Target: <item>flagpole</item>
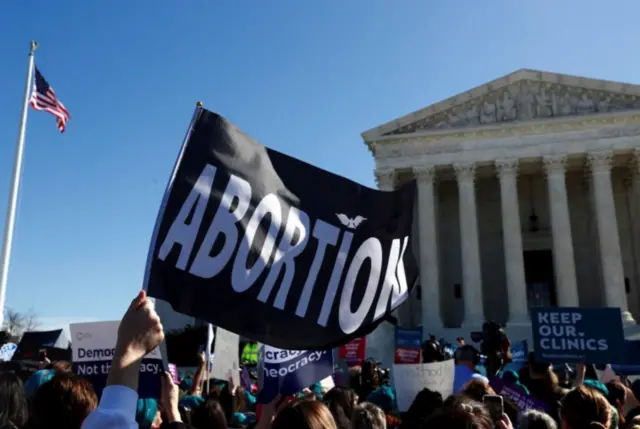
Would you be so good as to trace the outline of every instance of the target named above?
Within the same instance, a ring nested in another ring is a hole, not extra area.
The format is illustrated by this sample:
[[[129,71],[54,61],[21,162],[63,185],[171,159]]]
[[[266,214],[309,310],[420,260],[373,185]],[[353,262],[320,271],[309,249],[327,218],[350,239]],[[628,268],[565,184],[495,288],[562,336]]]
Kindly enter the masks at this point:
[[[31,41],[24,95],[14,162],[14,168],[5,221],[2,250],[0,262],[0,328],[4,321],[4,312],[6,291],[11,254],[18,198],[21,176],[22,165],[25,142],[27,119],[34,67],[34,54],[39,44],[35,41]]]

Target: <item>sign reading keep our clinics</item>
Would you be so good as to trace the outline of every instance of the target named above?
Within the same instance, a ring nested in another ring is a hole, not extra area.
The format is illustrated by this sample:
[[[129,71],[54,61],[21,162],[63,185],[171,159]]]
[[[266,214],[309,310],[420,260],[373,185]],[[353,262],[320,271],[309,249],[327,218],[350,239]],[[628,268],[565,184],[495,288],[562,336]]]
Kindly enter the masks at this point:
[[[621,356],[625,350],[623,329],[620,308],[537,308],[532,310],[532,323],[536,360],[543,362],[593,363],[593,364],[613,362],[617,356]]]

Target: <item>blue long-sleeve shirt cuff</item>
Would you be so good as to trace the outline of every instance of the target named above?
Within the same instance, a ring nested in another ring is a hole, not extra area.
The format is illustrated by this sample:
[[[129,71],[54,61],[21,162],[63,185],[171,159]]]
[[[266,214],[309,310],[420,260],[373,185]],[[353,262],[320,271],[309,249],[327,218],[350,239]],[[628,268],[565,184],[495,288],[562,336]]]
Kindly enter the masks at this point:
[[[138,396],[137,392],[127,387],[115,385],[106,387],[103,392],[98,408],[91,413],[85,420],[81,429],[138,429],[138,425],[135,419],[137,406]]]

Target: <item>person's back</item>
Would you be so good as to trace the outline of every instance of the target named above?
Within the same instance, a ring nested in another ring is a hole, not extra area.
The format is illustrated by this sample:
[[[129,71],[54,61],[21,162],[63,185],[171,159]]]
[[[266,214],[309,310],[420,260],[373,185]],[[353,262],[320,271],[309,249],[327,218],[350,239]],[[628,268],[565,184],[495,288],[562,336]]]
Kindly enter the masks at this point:
[[[464,388],[466,384],[472,380],[480,380],[488,384],[489,383],[488,379],[475,371],[475,367],[479,360],[479,354],[473,346],[469,345],[465,345],[456,350],[455,356],[454,390],[455,395],[456,394],[460,393]]]

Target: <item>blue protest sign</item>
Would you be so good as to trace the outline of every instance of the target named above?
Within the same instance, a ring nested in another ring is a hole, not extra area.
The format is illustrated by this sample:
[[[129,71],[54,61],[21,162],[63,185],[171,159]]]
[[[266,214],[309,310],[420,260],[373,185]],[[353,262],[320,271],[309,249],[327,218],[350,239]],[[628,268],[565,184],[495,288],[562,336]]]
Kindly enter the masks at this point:
[[[395,328],[396,346],[399,347],[416,348],[420,348],[422,343],[422,328],[420,327],[415,328],[411,329],[403,328],[396,326]]]
[[[631,340],[629,341],[625,341],[625,346],[626,354],[624,357],[615,360],[611,362],[611,366],[615,373],[619,375],[640,375],[640,341],[636,340]]]
[[[510,350],[511,348],[512,361],[507,364],[503,369],[502,372],[509,370],[517,372],[527,364],[529,355],[528,344],[526,340],[524,340],[519,342],[511,344]]]
[[[608,363],[625,354],[625,348],[621,314],[618,308],[534,308],[532,312],[532,323],[536,360],[541,362],[578,363]]]
[[[118,326],[120,322],[116,321],[111,322],[100,322],[69,324],[72,337],[72,361],[73,371],[89,380],[92,384],[96,394],[100,396],[105,386],[115,350]],[[139,377],[138,394],[140,398],[159,398],[161,386],[161,374],[165,371],[161,353],[159,349],[155,349],[142,360]]]
[[[286,350],[264,345],[264,351],[261,355],[262,379],[261,389],[258,396],[258,403],[268,403],[279,393],[284,396],[293,395],[333,374],[333,354],[331,350],[323,351],[312,351]]]
[[[528,349],[528,344],[526,340],[521,341],[511,345],[510,349],[512,357],[512,363],[523,365],[527,363],[529,354]]]

